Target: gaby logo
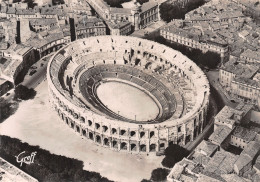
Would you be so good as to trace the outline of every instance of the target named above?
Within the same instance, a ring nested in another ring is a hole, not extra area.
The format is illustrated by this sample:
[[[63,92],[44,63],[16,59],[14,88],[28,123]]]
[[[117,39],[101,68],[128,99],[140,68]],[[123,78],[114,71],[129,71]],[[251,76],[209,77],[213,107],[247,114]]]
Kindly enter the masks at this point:
[[[16,156],[15,156],[16,158],[16,162],[19,163],[20,163],[20,167],[21,167],[23,163],[28,164],[34,163],[34,159],[37,153],[38,152],[32,152],[31,155],[27,156],[22,155],[26,152],[24,151],[22,152]]]

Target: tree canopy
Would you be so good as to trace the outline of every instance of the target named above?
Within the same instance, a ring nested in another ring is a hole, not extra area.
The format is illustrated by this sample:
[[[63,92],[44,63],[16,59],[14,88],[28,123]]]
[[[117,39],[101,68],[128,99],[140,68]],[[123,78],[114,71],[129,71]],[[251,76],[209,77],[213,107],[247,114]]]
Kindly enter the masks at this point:
[[[167,175],[168,175],[170,171],[168,169],[162,168],[158,168],[154,170],[153,169],[151,176],[151,180],[154,181],[165,181],[167,177]]]
[[[19,85],[15,88],[14,93],[15,91],[14,99],[16,100],[18,99],[23,100],[27,100],[31,99],[36,95],[36,91],[34,89],[30,89],[25,86],[21,85]]]
[[[176,163],[182,160],[183,158],[188,156],[189,152],[184,148],[176,144],[173,144],[171,145],[165,149],[165,157],[162,162],[162,165],[165,167],[172,168],[175,164]]]
[[[132,1],[130,0],[104,0],[109,6],[113,7],[122,8],[122,5],[120,4],[127,2]]]
[[[161,17],[164,21],[169,22],[174,19],[183,19],[185,18],[185,14],[190,11],[197,8],[205,3],[205,0],[189,0],[183,7],[181,3],[172,4],[174,3],[169,2],[165,2],[160,5],[160,11]]]

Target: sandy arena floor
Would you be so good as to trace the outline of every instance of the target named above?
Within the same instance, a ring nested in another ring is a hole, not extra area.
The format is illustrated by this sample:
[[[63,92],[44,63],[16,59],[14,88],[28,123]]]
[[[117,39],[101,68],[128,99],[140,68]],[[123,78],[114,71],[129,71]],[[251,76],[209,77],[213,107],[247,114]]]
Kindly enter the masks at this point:
[[[116,82],[108,82],[101,84],[97,89],[97,94],[102,103],[115,113],[117,113],[122,116],[127,118],[130,119],[138,121],[145,121],[155,119],[159,113],[159,109],[158,107],[151,97],[139,89],[124,83]]]
[[[98,146],[93,143],[82,138],[69,128],[61,121],[53,110],[49,108],[47,82],[45,81],[40,84],[36,89],[37,93],[35,99],[22,102],[19,107],[16,113],[0,124],[0,134],[20,139],[22,142],[26,142],[32,145],[38,145],[42,148],[47,150],[52,153],[78,159],[84,161],[84,169],[98,172],[103,176],[116,181],[131,182],[140,181],[144,178],[150,178],[151,171],[156,168],[161,166],[160,163],[163,157],[136,155],[132,155],[125,153],[120,153]]]

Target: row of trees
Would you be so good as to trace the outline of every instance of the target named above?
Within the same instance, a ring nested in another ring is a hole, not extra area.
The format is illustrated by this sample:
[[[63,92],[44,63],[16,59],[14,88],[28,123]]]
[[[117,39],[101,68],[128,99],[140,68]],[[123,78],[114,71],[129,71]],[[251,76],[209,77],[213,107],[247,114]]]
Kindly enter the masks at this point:
[[[0,156],[11,163],[27,173],[40,181],[62,181],[67,182],[71,181],[88,182],[92,181],[92,182],[96,181],[105,182],[111,182],[106,178],[102,177],[99,173],[87,171],[83,170],[83,162],[78,160],[69,158],[62,156],[53,154],[36,146],[31,146],[26,143],[22,143],[20,140],[8,137],[9,136],[0,136]],[[34,159],[34,163],[28,165],[24,164],[20,168],[20,164],[16,162],[16,158],[13,156],[17,156],[22,151],[26,151],[25,155],[29,155],[33,152],[37,152],[37,153]]]
[[[205,53],[198,49],[189,48],[181,44],[173,43],[172,43],[168,41],[163,37],[159,35],[159,32],[155,32],[154,34],[146,36],[145,38],[165,45],[179,51],[195,62],[196,64],[202,68],[204,68],[215,69],[221,61],[221,59],[220,55],[214,52],[208,51]]]
[[[190,11],[197,8],[205,3],[205,0],[190,0],[185,6],[181,6],[181,4],[173,4],[170,2],[166,2],[162,4],[161,3],[160,10],[161,17],[164,21],[169,22],[174,19],[183,19],[185,18],[185,14]]]

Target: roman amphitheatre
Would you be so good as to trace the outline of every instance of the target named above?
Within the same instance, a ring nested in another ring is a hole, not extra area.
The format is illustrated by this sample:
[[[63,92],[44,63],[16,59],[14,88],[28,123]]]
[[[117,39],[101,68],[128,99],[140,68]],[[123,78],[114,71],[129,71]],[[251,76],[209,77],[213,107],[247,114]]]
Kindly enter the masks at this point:
[[[173,143],[183,145],[194,140],[206,125],[205,120],[209,103],[209,84],[205,75],[199,67],[193,62],[179,52],[168,47],[148,40],[133,37],[119,36],[99,36],[78,40],[57,51],[49,62],[47,76],[51,104],[65,125],[72,129],[71,135],[76,133],[97,144],[120,152],[139,153],[154,153],[164,151],[167,146]]]

